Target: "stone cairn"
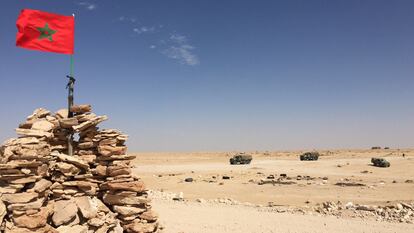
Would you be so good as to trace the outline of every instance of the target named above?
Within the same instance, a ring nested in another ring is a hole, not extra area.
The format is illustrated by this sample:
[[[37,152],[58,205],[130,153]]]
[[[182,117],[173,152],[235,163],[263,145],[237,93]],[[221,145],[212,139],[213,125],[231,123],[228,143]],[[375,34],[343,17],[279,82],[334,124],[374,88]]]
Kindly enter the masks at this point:
[[[24,233],[28,232],[51,233],[58,232],[83,233],[96,232],[100,233],[143,232],[155,232],[159,229],[156,214],[152,211],[144,184],[141,180],[131,173],[131,161],[135,156],[125,154],[128,148],[124,145],[128,136],[116,130],[99,130],[97,125],[108,118],[105,116],[98,116],[91,112],[91,105],[77,105],[71,109],[74,113],[74,117],[68,118],[68,110],[60,110],[54,114],[47,110],[41,108],[36,110],[15,130],[20,137],[7,140],[0,148],[0,232],[11,233]],[[67,156],[67,137],[71,132],[75,133],[74,152],[74,156]]]

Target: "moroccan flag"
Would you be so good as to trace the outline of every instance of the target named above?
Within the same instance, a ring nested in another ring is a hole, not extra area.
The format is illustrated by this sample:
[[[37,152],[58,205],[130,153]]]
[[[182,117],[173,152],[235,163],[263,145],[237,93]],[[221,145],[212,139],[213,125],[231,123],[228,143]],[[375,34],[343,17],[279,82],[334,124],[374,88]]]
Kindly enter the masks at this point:
[[[44,12],[36,10],[27,9],[23,9],[18,18],[16,23],[18,30],[16,37],[16,46],[28,49],[31,49],[49,52],[53,52],[67,54],[74,54],[74,16],[67,16]]]

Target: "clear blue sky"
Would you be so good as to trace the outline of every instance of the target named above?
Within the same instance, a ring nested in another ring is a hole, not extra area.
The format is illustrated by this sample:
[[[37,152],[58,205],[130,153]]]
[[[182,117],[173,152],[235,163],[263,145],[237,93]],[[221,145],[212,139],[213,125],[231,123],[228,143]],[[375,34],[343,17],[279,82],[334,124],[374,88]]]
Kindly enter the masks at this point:
[[[130,135],[130,151],[278,150],[286,149],[363,148],[373,146],[414,147],[414,1],[351,0],[227,1],[41,1],[9,1],[0,2],[0,141],[15,135],[14,128],[37,107],[44,107],[54,111],[66,106],[65,76],[69,71],[69,57],[65,55],[26,50],[15,47],[16,19],[21,9],[30,8],[68,15],[76,13],[75,51],[76,103],[92,103],[97,114],[107,114],[111,119],[102,126],[109,128],[118,128]]]

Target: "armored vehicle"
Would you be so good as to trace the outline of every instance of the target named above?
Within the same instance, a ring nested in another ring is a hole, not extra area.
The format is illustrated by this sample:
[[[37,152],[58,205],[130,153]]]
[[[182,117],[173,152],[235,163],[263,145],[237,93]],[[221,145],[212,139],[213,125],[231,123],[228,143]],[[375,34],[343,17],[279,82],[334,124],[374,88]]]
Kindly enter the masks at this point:
[[[240,153],[235,155],[231,158],[230,159],[230,164],[234,165],[241,164],[250,164],[251,160],[252,160],[252,156],[247,154]]]
[[[373,158],[372,157],[371,162],[374,165],[372,166],[381,167],[390,167],[390,162],[389,162],[383,158]]]
[[[318,160],[318,159],[320,155],[318,152],[307,152],[301,155],[300,156],[300,160],[303,161],[309,161]]]

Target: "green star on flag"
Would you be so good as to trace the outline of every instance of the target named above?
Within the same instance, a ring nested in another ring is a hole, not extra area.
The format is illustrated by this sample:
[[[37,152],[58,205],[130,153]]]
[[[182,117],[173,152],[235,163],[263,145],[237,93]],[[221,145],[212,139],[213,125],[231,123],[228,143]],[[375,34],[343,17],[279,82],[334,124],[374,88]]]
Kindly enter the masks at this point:
[[[40,34],[39,38],[40,40],[46,38],[47,38],[51,41],[53,41],[52,35],[57,32],[55,31],[57,30],[52,30],[49,26],[47,22],[43,28],[39,27],[37,27],[37,28],[41,34]]]

